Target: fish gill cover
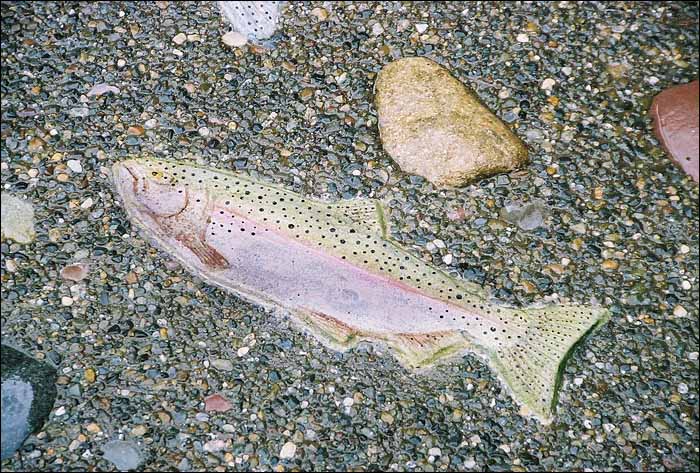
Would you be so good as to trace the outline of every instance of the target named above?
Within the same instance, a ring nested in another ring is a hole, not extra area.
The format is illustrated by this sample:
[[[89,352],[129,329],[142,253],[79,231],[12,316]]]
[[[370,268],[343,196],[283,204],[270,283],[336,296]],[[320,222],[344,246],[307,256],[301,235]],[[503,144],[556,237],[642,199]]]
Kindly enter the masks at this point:
[[[490,303],[485,289],[451,276],[407,252],[388,237],[382,203],[367,198],[332,203],[316,200],[241,174],[163,160],[133,159],[114,164],[113,177],[129,216],[151,241],[181,261],[186,268],[211,283],[265,307],[280,309],[327,346],[343,351],[365,340],[385,343],[404,367],[422,369],[469,350],[482,357],[510,390],[514,399],[525,408],[521,411],[545,422],[551,421],[566,359],[583,337],[608,319],[606,308],[566,305],[524,308],[507,307]]]

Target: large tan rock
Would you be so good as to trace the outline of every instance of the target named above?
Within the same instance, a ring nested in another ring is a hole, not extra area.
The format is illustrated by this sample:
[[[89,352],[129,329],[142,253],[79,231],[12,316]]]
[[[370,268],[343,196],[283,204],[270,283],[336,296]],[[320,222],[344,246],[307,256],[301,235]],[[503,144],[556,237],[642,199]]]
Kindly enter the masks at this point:
[[[463,185],[473,180],[498,173],[507,172],[527,162],[527,150],[524,144],[502,121],[480,102],[475,93],[453,77],[445,68],[426,58],[417,57],[401,59],[386,66],[379,73],[375,86],[375,99],[379,120],[379,129],[384,148],[405,172],[421,175],[439,187]]]

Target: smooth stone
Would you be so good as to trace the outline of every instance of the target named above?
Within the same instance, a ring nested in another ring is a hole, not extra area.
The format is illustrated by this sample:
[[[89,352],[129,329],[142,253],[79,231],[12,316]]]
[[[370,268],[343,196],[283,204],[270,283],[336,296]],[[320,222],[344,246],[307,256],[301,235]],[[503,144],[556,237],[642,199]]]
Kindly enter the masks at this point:
[[[87,275],[89,271],[89,266],[85,264],[81,263],[73,264],[67,266],[62,269],[60,274],[62,278],[71,281],[78,282],[84,279]]]
[[[294,457],[296,452],[297,447],[294,443],[290,441],[291,442],[286,442],[281,449],[279,455],[281,459],[290,459]]]
[[[134,442],[115,440],[116,441],[111,441],[102,446],[103,457],[115,465],[117,469],[121,471],[134,470],[138,468],[142,461],[141,453],[138,447]]]
[[[120,93],[120,89],[114,86],[103,83],[94,85],[86,94],[88,97],[93,96],[100,96],[104,94],[111,93],[115,94],[115,95]]]
[[[3,239],[11,239],[19,243],[25,244],[33,241],[35,237],[34,224],[34,212],[32,204],[28,201],[19,198],[3,192],[0,196],[0,233]]]
[[[507,203],[501,210],[500,215],[503,219],[516,225],[523,230],[533,230],[544,225],[544,220],[549,213],[548,209],[540,200],[525,204],[515,203]]]
[[[387,65],[380,71],[375,86],[380,136],[385,150],[398,164],[406,172],[423,176],[438,187],[461,186],[480,178],[512,170],[527,162],[527,149],[523,142],[493,113],[482,104],[474,92],[456,79],[443,67],[427,58],[413,57],[398,60]]]
[[[224,44],[230,47],[240,47],[244,46],[247,42],[247,38],[240,33],[235,31],[232,31],[227,33],[222,36],[222,40]]]
[[[653,123],[654,134],[671,158],[673,162],[691,176],[695,182],[699,182],[700,174],[700,146],[699,141],[700,115],[700,105],[699,80],[672,87],[661,92],[653,100],[650,112]]]
[[[231,409],[232,405],[228,399],[219,394],[214,394],[205,398],[205,412],[225,412]]]
[[[53,406],[57,392],[55,384],[57,374],[55,368],[39,361],[7,345],[1,345],[1,426],[2,434],[0,444],[0,455],[2,459],[10,458],[30,434],[39,430],[44,424]]]
[[[232,362],[226,359],[215,359],[211,361],[211,365],[218,370],[225,371],[229,371],[233,370],[233,366]]]

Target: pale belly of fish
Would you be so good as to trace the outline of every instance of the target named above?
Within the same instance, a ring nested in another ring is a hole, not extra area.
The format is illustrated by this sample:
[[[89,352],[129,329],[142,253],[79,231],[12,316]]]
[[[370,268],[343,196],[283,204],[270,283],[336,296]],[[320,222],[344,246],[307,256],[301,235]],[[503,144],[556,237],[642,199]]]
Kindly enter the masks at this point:
[[[405,251],[388,237],[381,203],[367,199],[335,203],[321,202],[243,175],[162,160],[137,159],[115,164],[113,178],[130,217],[157,245],[180,260],[186,268],[209,282],[266,307],[281,309],[330,348],[343,351],[363,340],[384,342],[403,365],[412,369],[424,368],[469,350],[483,357],[527,412],[546,422],[551,419],[565,362],[577,342],[607,319],[609,312],[599,307],[559,306],[519,309],[490,304],[483,289],[449,275]]]

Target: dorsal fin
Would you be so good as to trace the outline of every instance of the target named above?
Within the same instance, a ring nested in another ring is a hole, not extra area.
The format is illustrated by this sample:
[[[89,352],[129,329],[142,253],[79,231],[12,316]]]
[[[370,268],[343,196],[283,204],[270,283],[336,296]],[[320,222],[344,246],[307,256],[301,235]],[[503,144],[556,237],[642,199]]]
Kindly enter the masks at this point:
[[[386,235],[386,226],[383,207],[379,201],[372,199],[360,198],[342,201],[332,204],[333,211],[340,214],[344,217],[349,219],[365,228],[372,227],[384,238]]]

